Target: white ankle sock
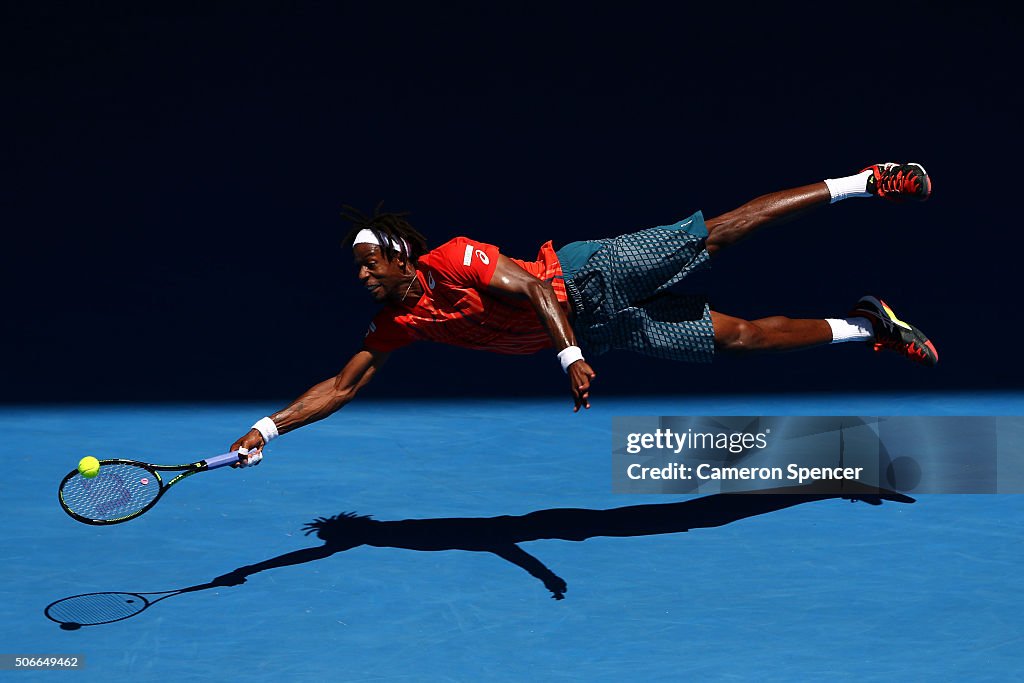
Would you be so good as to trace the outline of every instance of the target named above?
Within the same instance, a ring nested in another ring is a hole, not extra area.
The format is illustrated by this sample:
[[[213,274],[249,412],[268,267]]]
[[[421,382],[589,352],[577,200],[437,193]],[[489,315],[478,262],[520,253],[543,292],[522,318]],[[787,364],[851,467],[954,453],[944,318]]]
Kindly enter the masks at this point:
[[[837,343],[855,341],[868,341],[874,338],[874,334],[873,329],[868,319],[863,317],[855,317],[844,319],[826,319],[832,330],[832,343]]]
[[[864,197],[871,196],[867,189],[867,183],[872,174],[872,170],[868,169],[858,174],[836,179],[827,179],[824,181],[828,187],[832,198],[830,203],[834,203],[850,197]]]

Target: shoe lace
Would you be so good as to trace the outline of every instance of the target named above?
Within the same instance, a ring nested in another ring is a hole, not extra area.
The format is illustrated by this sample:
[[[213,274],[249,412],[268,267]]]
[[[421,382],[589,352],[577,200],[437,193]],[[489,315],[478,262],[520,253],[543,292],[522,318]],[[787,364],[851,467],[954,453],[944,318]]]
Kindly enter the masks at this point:
[[[895,194],[903,193],[916,194],[919,190],[921,186],[917,174],[909,171],[903,167],[899,167],[887,173],[881,174],[881,177],[876,178],[877,186],[880,194],[897,193]]]

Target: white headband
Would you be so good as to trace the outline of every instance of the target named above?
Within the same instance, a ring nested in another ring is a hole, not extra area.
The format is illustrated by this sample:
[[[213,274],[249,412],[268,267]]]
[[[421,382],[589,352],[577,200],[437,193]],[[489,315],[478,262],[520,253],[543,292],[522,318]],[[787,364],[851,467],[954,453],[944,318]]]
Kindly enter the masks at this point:
[[[353,247],[357,244],[371,244],[379,247],[384,246],[396,252],[410,254],[408,245],[405,241],[400,239],[393,241],[385,235],[382,235],[386,244],[382,245],[381,243],[370,229],[364,228],[357,233],[353,242]]]

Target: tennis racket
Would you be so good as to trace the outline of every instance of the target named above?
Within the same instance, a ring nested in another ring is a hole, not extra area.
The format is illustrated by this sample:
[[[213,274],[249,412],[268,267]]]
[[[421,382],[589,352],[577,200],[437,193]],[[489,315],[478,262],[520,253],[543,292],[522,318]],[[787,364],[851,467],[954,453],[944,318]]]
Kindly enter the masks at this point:
[[[157,465],[125,459],[100,460],[99,474],[91,478],[84,477],[78,470],[74,470],[64,477],[59,488],[59,500],[62,507],[71,517],[86,524],[99,525],[116,524],[136,518],[152,508],[170,487],[194,474],[226,466],[238,461],[238,450],[189,464],[181,465]],[[159,472],[181,472],[167,483]]]

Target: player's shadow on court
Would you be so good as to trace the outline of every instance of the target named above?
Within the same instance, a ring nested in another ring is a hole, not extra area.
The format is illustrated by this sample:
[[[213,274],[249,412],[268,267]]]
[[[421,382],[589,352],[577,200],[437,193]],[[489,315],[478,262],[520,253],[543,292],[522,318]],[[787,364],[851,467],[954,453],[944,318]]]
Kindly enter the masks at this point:
[[[851,483],[844,493],[817,493],[810,485],[772,489],[754,494],[716,494],[681,502],[632,506],[603,510],[581,509],[549,509],[518,516],[503,516],[487,518],[447,518],[380,521],[350,512],[318,519],[306,525],[306,535],[314,533],[325,542],[323,546],[296,551],[237,569],[214,580],[213,585],[236,585],[257,572],[323,559],[362,545],[423,551],[461,550],[492,553],[518,566],[542,582],[555,599],[564,599],[567,583],[538,559],[522,549],[518,544],[545,539],[580,541],[595,537],[631,537],[685,532],[691,529],[717,527],[747,518],[811,502],[839,498],[879,505],[885,500],[913,504],[914,499],[902,494]]]
[[[107,592],[76,595],[53,602],[43,612],[65,630],[120,621],[136,616],[155,603],[177,595],[245,583],[247,578],[260,572],[320,560],[362,545],[423,551],[461,550],[492,553],[518,566],[542,582],[555,599],[564,599],[567,583],[535,557],[523,550],[518,544],[545,539],[580,541],[595,537],[631,537],[685,532],[691,529],[719,527],[740,520],[812,502],[838,498],[878,505],[884,500],[913,504],[914,499],[899,493],[873,488],[850,482],[843,493],[819,493],[809,486],[768,489],[759,493],[710,495],[681,502],[632,506],[603,510],[561,508],[537,511],[525,515],[484,518],[447,518],[380,521],[350,512],[318,519],[306,525],[307,534],[314,534],[324,542],[322,546],[294,551],[251,565],[240,567],[207,583],[159,593],[135,593]]]

